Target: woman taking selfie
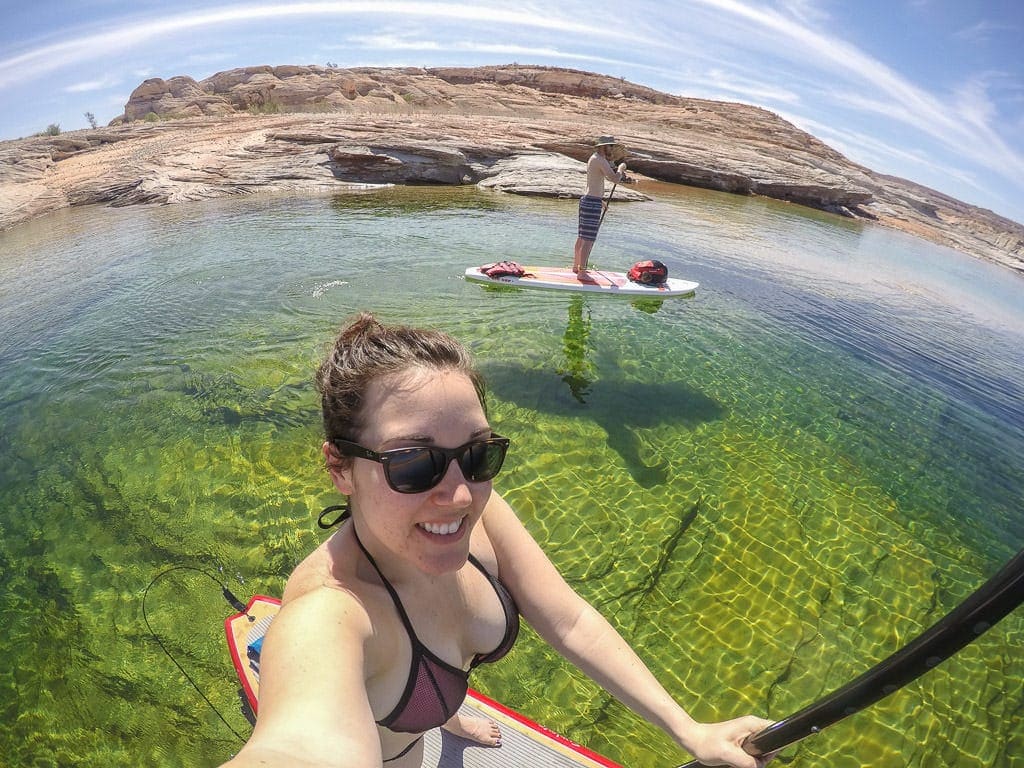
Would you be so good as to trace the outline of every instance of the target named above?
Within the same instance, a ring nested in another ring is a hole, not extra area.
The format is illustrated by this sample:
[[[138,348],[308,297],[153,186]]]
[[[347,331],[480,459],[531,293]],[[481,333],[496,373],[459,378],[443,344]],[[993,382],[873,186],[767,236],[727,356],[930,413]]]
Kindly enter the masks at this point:
[[[487,418],[483,383],[464,347],[449,335],[433,330],[384,325],[365,312],[345,326],[318,372],[325,436],[322,451],[333,486],[349,500],[337,531],[298,566],[287,583],[280,611],[267,634],[261,657],[259,714],[254,733],[229,766],[344,766],[348,768],[419,768],[423,760],[422,733],[439,726],[483,744],[498,745],[501,736],[491,721],[457,716],[473,667],[498,661],[514,644],[521,616],[557,651],[641,717],[666,731],[680,747],[707,764],[754,768],[764,764],[738,747],[745,737],[771,723],[753,715],[720,723],[696,723],[668,694],[616,630],[566,583],[546,555],[491,485],[509,451],[509,441],[493,432]]]

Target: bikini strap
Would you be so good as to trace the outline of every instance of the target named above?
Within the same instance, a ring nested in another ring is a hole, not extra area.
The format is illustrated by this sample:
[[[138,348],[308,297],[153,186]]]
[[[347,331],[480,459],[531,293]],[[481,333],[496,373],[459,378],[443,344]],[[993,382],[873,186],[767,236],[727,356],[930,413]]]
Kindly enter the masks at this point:
[[[423,736],[420,735],[401,751],[393,757],[383,760],[384,763],[395,761],[407,754],[409,752],[422,740]]]
[[[318,526],[322,529],[328,529],[342,522],[351,516],[351,510],[350,505],[347,501],[344,505],[332,505],[324,508],[318,517]],[[332,520],[328,522],[327,516],[334,512],[341,512]]]
[[[413,642],[415,652],[415,646],[423,647],[413,628],[410,620],[395,589],[384,575],[372,556],[365,547],[361,541],[353,523],[352,530],[353,534],[358,545],[369,562],[378,574],[383,584],[392,598],[400,618],[410,637]]]

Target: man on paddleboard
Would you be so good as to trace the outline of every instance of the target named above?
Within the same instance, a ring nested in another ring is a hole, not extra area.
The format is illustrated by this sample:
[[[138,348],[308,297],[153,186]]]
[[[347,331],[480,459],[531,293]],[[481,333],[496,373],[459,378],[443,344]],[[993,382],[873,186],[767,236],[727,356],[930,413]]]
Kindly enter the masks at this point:
[[[626,163],[621,162],[616,169],[611,164],[625,156],[625,148],[612,136],[602,136],[597,141],[594,152],[590,157],[587,164],[587,191],[580,199],[579,206],[578,236],[574,249],[573,273],[578,273],[586,270],[589,256],[597,236],[604,208],[607,204],[604,200],[604,183],[606,179],[616,184],[625,178]]]

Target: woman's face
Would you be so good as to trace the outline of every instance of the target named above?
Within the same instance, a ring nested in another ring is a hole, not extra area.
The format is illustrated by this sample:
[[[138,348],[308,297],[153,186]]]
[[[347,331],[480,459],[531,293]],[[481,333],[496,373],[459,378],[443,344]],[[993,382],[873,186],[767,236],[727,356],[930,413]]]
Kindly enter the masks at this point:
[[[387,485],[380,462],[356,458],[344,469],[331,471],[338,490],[350,496],[354,514],[360,521],[359,533],[425,573],[440,574],[460,569],[468,558],[470,533],[480,517],[491,492],[491,482],[470,483],[464,478],[456,460],[450,463],[440,483],[426,492],[410,494],[397,493]],[[362,408],[362,421],[366,425],[358,439],[361,446],[377,452],[420,445],[454,448],[476,439],[488,439],[491,431],[471,380],[460,372],[419,369],[378,379],[370,383]]]

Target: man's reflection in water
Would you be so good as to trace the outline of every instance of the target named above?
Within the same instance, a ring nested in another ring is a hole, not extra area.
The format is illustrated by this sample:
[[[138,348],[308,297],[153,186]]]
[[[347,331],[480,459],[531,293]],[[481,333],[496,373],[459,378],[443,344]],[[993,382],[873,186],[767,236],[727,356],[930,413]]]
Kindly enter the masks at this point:
[[[582,296],[574,296],[569,305],[567,328],[563,336],[564,365],[558,372],[563,380],[568,386],[573,397],[580,403],[586,403],[586,398],[589,394],[595,372],[595,367],[588,354],[588,340],[591,327],[590,312]]]

